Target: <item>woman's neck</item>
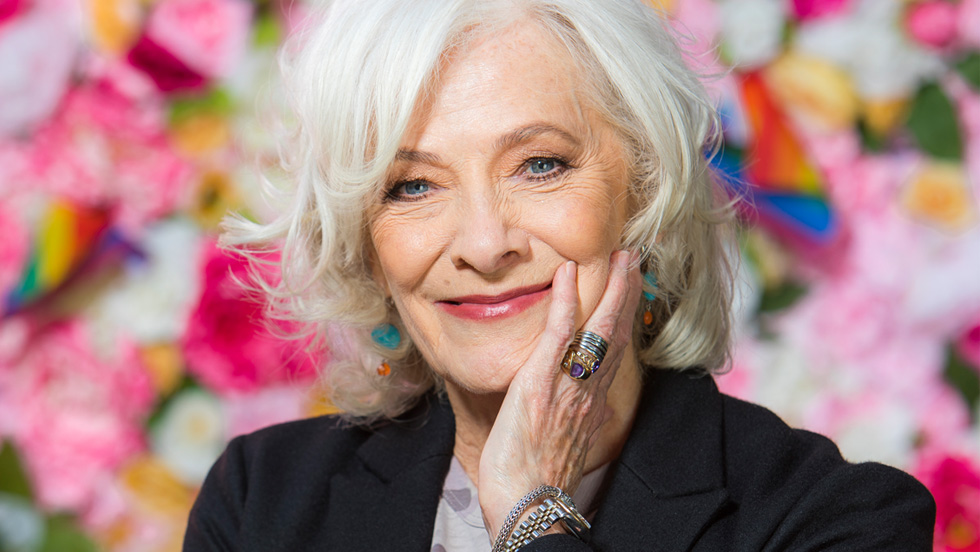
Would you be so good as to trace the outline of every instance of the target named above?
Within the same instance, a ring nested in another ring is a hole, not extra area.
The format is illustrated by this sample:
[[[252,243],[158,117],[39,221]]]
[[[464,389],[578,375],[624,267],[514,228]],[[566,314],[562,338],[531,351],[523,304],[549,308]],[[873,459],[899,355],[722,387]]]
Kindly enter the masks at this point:
[[[630,431],[639,403],[642,387],[642,374],[630,343],[614,380],[607,394],[606,406],[609,411],[608,418],[600,429],[597,440],[588,453],[583,473],[588,473],[618,457]],[[446,384],[447,394],[454,412],[456,424],[454,454],[471,480],[478,485],[479,464],[483,448],[504,398],[504,393],[486,394],[475,394],[447,380]],[[571,494],[574,489],[565,490]]]

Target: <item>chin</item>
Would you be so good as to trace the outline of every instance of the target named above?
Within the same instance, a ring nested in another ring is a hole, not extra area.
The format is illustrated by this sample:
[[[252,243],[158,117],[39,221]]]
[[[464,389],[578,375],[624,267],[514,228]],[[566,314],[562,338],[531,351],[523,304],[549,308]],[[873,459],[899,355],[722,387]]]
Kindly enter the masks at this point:
[[[448,385],[452,385],[459,390],[474,395],[485,395],[506,393],[516,373],[523,363],[505,364],[495,366],[491,364],[472,360],[454,365],[462,368],[439,371]]]

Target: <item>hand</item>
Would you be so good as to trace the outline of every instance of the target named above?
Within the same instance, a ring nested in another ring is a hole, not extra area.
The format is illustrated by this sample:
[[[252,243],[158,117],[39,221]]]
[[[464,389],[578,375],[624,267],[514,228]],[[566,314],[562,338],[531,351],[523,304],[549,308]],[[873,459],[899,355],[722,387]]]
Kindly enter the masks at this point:
[[[576,281],[578,268],[571,260],[559,268],[553,280],[552,299],[545,331],[527,364],[515,374],[483,449],[479,467],[479,498],[487,530],[493,541],[509,511],[527,493],[542,484],[555,485],[571,495],[581,481],[587,453],[599,435],[599,429],[611,413],[606,405],[606,394],[615,377],[632,334],[632,326],[642,287],[642,281],[635,257],[623,250],[612,254],[609,277],[602,298],[582,328],[605,338],[609,343],[609,350],[598,371],[585,381],[572,380],[558,367],[576,331],[574,319],[578,303]]]

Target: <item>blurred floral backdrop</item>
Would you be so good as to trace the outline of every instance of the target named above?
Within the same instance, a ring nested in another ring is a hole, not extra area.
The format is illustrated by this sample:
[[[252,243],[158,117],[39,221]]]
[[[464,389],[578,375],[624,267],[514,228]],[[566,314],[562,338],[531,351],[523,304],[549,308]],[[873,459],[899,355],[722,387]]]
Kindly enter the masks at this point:
[[[329,359],[310,357],[264,330],[262,308],[235,283],[245,273],[242,261],[216,250],[217,222],[229,208],[260,218],[264,212],[257,174],[275,165],[272,122],[284,109],[276,82],[275,51],[304,18],[303,3],[257,0],[0,0],[0,551],[177,551],[195,490],[229,438],[272,423],[331,411],[314,386],[315,366]],[[877,460],[908,470],[930,487],[938,503],[936,550],[980,550],[980,431],[977,424],[980,356],[980,0],[673,0],[658,4],[670,15],[724,115],[726,143],[714,162],[744,200],[737,342],[732,371],[718,380],[725,391],[770,406],[792,424],[831,435],[851,460]]]

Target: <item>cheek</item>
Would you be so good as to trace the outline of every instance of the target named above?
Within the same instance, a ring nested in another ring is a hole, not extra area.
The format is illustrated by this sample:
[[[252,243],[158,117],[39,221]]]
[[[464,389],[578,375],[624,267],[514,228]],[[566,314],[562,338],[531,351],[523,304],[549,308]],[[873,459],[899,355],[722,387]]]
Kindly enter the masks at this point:
[[[623,227],[623,209],[619,200],[609,193],[609,186],[603,184],[583,183],[548,201],[536,205],[532,217],[537,223],[539,237],[564,257],[582,264],[593,262],[597,257],[607,261],[608,257],[619,244]]]
[[[535,211],[535,219],[539,221],[537,236],[563,258],[570,259],[579,264],[578,287],[580,304],[576,319],[577,324],[582,325],[598,304],[608,282],[609,260],[612,252],[620,247],[622,233],[625,222],[625,209],[624,198],[611,193],[612,187],[604,181],[583,184],[575,190],[570,190],[559,199],[542,203]]]
[[[422,220],[404,219],[395,222],[388,218],[382,218],[371,224],[371,236],[377,260],[376,278],[383,278],[382,284],[392,293],[412,288],[426,272],[426,268],[431,262],[431,257],[438,255],[433,246],[435,234]]]

